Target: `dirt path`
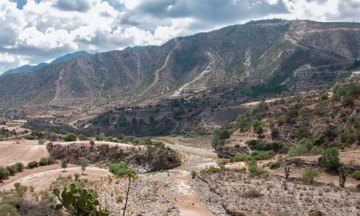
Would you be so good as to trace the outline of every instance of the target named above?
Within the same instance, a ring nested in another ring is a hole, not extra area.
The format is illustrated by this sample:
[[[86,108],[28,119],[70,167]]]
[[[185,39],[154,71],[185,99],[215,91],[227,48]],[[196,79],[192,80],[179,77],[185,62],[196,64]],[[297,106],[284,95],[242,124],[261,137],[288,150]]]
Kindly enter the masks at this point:
[[[206,206],[201,199],[201,196],[193,188],[193,184],[191,176],[191,171],[198,171],[212,165],[216,165],[216,159],[218,159],[216,153],[211,150],[199,148],[177,144],[172,144],[166,143],[166,147],[167,146],[179,152],[185,156],[184,161],[182,165],[170,171],[170,178],[172,178],[173,185],[171,184],[170,188],[162,188],[161,193],[171,201],[175,203],[180,213],[180,216],[215,216]]]
[[[182,86],[177,90],[175,92],[172,96],[172,97],[176,97],[181,95],[182,92],[185,88],[198,81],[202,78],[207,74],[214,70],[216,62],[214,59],[216,58],[209,52],[206,52],[207,55],[210,60],[209,64],[207,66],[204,71],[201,72],[201,74],[191,81],[187,83]]]
[[[196,147],[187,146],[176,144],[165,143],[165,145],[177,151],[183,152],[188,154],[195,155],[199,156],[213,159],[217,159],[218,157],[216,153],[211,149],[196,148]]]
[[[76,173],[81,173],[81,167],[73,165],[71,167],[67,168],[65,172],[61,169],[59,163],[54,165],[46,166],[33,169],[30,170],[28,169],[23,172],[11,177],[3,183],[0,183],[0,190],[8,190],[12,189],[14,184],[18,182],[24,185],[29,186],[33,186],[35,191],[40,191],[45,189],[49,187],[52,182],[56,180],[60,175],[65,176],[72,175],[72,176]],[[98,180],[102,177],[112,175],[109,171],[95,167],[87,167],[84,173],[84,177],[90,180]]]
[[[63,78],[63,74],[65,69],[62,69],[59,74],[59,78],[55,81],[55,95],[53,99],[50,103],[50,104],[54,104],[54,103],[58,98],[60,94],[61,87],[60,86],[61,83]]]
[[[196,192],[196,191],[192,189],[191,178],[190,172],[183,170],[176,170],[171,172],[172,179],[173,183],[170,188],[163,188],[159,191],[171,201],[175,203],[180,213],[180,216],[214,216],[214,214],[207,209],[204,204],[201,200],[200,196]]]
[[[164,64],[163,63],[162,67],[155,71],[155,77],[153,82],[150,86],[140,93],[140,96],[143,96],[144,94],[145,93],[151,89],[156,85],[158,81],[160,76],[160,72],[165,69],[168,64],[168,63],[170,59],[170,58],[175,50],[179,47],[179,42],[176,40],[175,39],[176,44],[173,49],[169,52],[165,59]]]

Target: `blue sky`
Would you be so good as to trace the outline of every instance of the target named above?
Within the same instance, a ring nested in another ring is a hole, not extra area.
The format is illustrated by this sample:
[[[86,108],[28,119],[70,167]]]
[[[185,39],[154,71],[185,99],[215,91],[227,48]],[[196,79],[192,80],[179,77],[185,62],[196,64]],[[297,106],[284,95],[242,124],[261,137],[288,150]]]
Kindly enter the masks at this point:
[[[160,45],[174,37],[192,34],[215,29],[229,25],[239,24],[256,19],[278,18],[293,19],[310,19],[320,21],[360,21],[360,0],[0,0],[0,72],[21,65],[45,62],[67,53],[82,50],[90,52],[99,52],[122,49],[128,46],[153,45]]]

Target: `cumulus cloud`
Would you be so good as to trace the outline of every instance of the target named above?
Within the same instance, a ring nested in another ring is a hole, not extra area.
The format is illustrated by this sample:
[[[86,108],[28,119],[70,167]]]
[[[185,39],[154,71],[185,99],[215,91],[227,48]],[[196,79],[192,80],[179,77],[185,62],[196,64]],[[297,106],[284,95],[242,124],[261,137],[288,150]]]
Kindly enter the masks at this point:
[[[263,18],[312,19],[322,21],[360,21],[358,13],[360,6],[360,0],[195,0],[62,0],[0,0],[0,71],[26,63],[33,64],[50,60],[66,53],[82,50],[93,52],[99,52],[124,48],[128,46],[147,45],[159,45],[174,37],[210,30],[232,24],[243,23],[250,20]]]

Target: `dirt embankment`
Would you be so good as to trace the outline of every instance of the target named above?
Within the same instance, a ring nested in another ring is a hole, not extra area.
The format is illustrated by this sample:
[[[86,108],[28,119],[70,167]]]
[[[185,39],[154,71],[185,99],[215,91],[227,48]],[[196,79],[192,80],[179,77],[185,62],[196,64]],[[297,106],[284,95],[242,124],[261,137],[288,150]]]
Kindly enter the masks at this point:
[[[50,155],[55,159],[62,159],[67,158],[70,163],[79,164],[82,158],[86,158],[91,164],[113,162],[127,162],[137,170],[140,172],[155,171],[169,169],[180,166],[181,160],[177,152],[165,146],[136,146],[117,144],[96,144],[92,145],[88,144],[78,144],[74,143],[65,145],[61,144],[56,144],[48,143],[47,148]]]

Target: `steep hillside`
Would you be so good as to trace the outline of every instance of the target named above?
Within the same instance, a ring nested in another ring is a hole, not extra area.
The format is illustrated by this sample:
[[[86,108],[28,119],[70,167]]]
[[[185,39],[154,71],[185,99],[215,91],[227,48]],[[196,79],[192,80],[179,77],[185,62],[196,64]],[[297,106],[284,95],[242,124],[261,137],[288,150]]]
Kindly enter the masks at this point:
[[[51,64],[43,68],[35,74],[19,74],[0,76],[0,102],[2,106],[27,105],[70,105],[77,104],[81,106],[100,99],[110,102],[116,100],[129,103],[160,96],[178,96],[184,93],[204,90],[219,86],[235,86],[242,82],[246,84],[245,90],[251,90],[249,94],[256,95],[267,93],[277,93],[287,89],[296,90],[307,88],[330,82],[349,71],[359,58],[360,42],[360,24],[354,23],[320,23],[308,21],[290,21],[273,20],[267,21],[250,22],[244,25],[231,26],[218,30],[187,37],[182,37],[172,40],[161,46],[142,47],[96,54],[92,56],[80,56],[71,61],[59,64]]]
[[[359,148],[360,138],[360,110],[357,108],[360,103],[360,85],[357,81],[356,83],[343,84],[334,86],[330,91],[318,91],[306,92],[292,96],[286,96],[273,100],[265,102],[260,102],[247,112],[240,115],[237,119],[237,121],[227,125],[220,129],[215,131],[213,138],[213,146],[218,152],[220,156],[230,158],[241,152],[248,152],[258,150],[271,150],[276,152],[287,153],[291,156],[306,155],[316,155],[324,149],[331,147],[335,147],[347,150],[354,150]]]

